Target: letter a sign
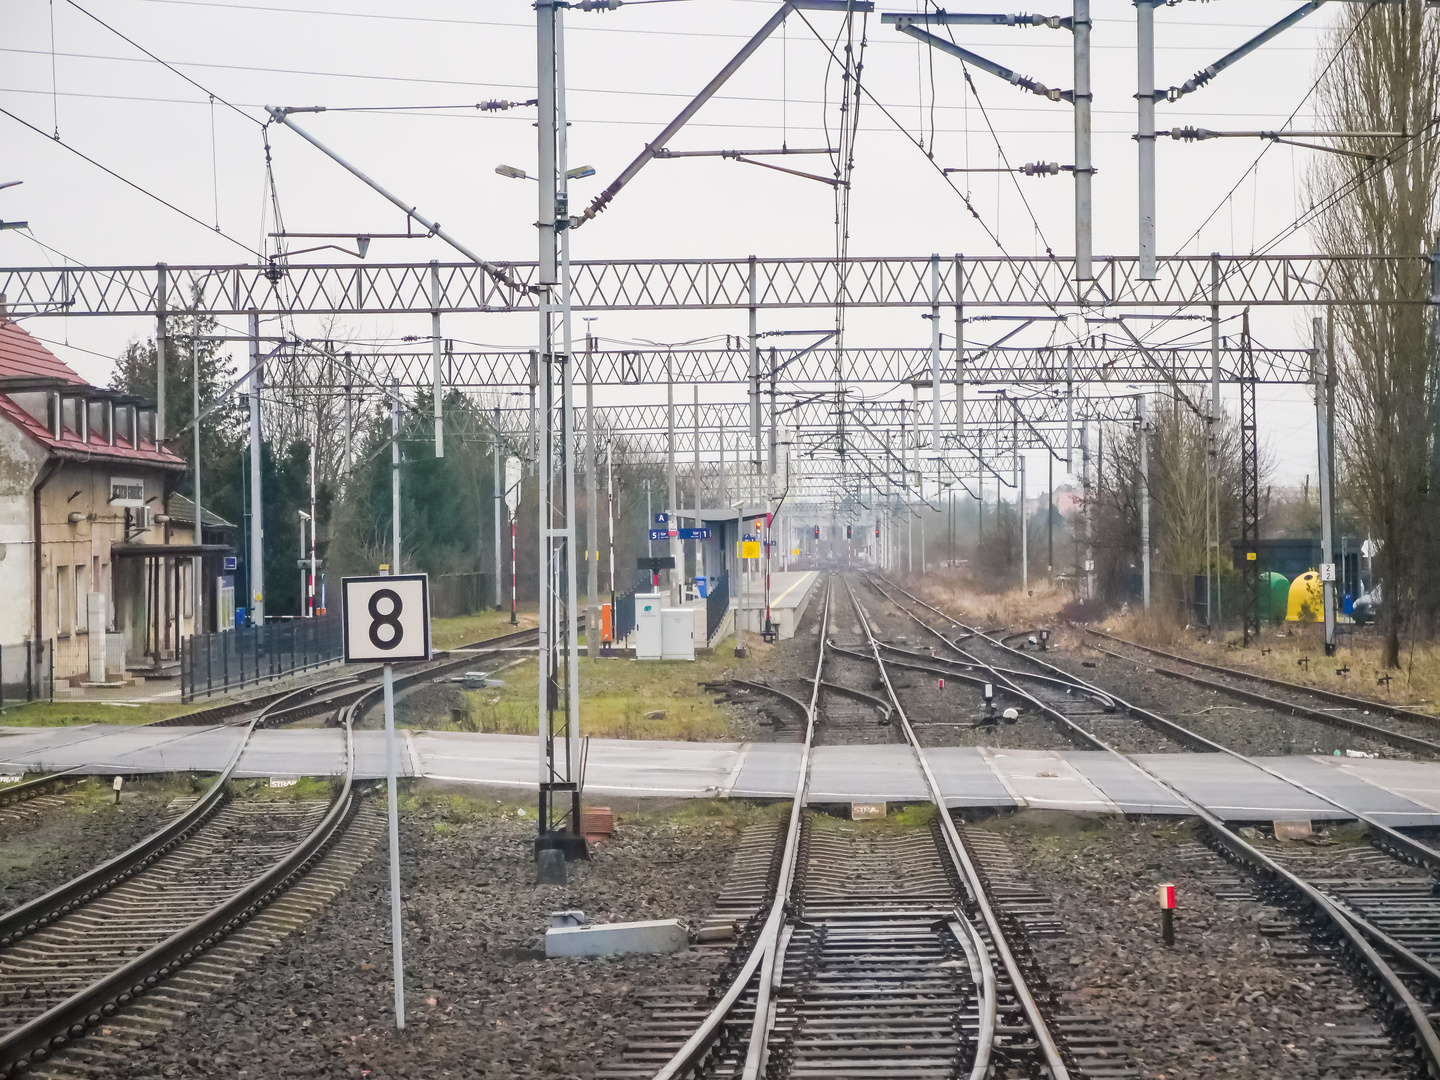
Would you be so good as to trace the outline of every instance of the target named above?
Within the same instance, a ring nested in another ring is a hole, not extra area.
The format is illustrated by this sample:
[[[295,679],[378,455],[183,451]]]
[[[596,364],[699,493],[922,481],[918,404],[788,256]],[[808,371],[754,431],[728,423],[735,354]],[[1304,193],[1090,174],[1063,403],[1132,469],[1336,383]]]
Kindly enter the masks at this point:
[[[343,601],[344,659],[346,663],[373,662],[395,663],[430,660],[430,616],[428,608],[428,575],[349,577],[342,580]]]

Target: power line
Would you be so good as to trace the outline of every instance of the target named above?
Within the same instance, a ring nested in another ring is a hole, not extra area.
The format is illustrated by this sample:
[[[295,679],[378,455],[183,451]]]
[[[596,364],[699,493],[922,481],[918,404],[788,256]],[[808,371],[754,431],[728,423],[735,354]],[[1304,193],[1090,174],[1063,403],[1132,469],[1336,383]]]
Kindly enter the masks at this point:
[[[207,223],[95,160],[64,141],[47,134],[37,127],[0,106],[0,113],[45,139],[58,145],[131,188],[195,223],[210,232],[227,240],[263,260],[263,254],[241,241]]]
[[[183,67],[213,70],[378,82],[393,82],[502,91],[528,91],[534,89],[526,84],[485,82],[473,80],[260,66],[256,65],[188,61],[177,64]],[[688,91],[667,91],[568,86],[568,94],[588,94],[637,98],[651,97],[688,100],[694,95]],[[825,105],[822,100],[764,95],[716,94],[712,101],[767,104]],[[1177,110],[1170,114],[1179,118],[1200,117],[1267,118],[1281,115],[1273,111],[1218,111],[1197,108]],[[147,63],[143,58],[100,54],[59,52],[61,58],[139,64]],[[989,111],[1054,115],[1054,109],[1047,105],[991,105]],[[96,96],[130,100],[183,101],[187,99],[128,97],[120,95],[88,95],[62,92],[60,96]],[[49,51],[0,46],[0,53],[47,56]],[[1095,108],[1091,114],[1132,117],[1133,110]],[[929,106],[938,111],[963,111],[964,106],[936,102]],[[1108,134],[1134,134],[1129,129]],[[240,103],[246,107],[259,108],[258,104]],[[436,107],[465,108],[461,105]]]
[[[1281,126],[1287,127],[1315,92],[1326,75],[1344,50],[1350,43],[1376,4],[1372,2],[1365,9],[1343,42],[1333,53],[1302,98]],[[1227,193],[1194,231],[1175,251],[1180,255],[1191,241],[1197,239],[1199,235],[1225,204],[1231,200],[1241,184],[1254,172],[1270,149],[1278,144],[1273,141],[1267,141],[1255,159]]]
[[[251,116],[208,88],[182,72],[173,65],[162,59],[120,31],[81,6],[74,0],[66,0],[71,6],[126,42],[136,49],[174,74],[207,95],[212,99],[217,100],[245,119],[260,125],[261,121]]]

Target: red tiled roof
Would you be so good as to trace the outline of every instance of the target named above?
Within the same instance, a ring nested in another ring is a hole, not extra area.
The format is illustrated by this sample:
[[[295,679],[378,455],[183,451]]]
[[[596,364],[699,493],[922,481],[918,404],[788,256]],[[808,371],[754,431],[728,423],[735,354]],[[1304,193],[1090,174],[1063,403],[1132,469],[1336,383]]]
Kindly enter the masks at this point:
[[[44,377],[59,378],[76,385],[88,385],[84,379],[13,321],[0,320],[0,377]]]
[[[0,414],[35,441],[59,456],[79,460],[94,458],[130,461],[174,470],[187,468],[183,458],[167,448],[158,448],[152,440],[141,439],[137,448],[118,435],[114,446],[107,443],[100,431],[91,430],[87,441],[82,442],[77,431],[67,427],[62,429],[62,438],[56,439],[51,431],[6,395],[0,392]],[[0,320],[0,377],[42,377],[59,378],[77,387],[87,387],[91,385],[14,322]]]

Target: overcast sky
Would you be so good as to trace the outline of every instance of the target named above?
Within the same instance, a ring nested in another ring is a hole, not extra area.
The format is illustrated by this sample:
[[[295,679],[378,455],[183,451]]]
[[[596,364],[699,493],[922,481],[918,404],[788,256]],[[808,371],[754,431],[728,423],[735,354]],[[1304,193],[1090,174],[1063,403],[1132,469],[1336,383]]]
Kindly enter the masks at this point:
[[[12,0],[0,6],[0,105],[44,132],[42,136],[1,115],[4,179],[25,184],[0,192],[0,220],[28,219],[32,232],[0,231],[0,265],[252,262],[275,226],[266,180],[262,105],[324,105],[334,110],[297,121],[488,259],[534,259],[535,185],[494,174],[499,163],[535,171],[534,109],[489,113],[456,106],[535,95],[534,11],[524,0],[301,1],[293,5],[234,0]],[[872,16],[866,28],[863,81],[885,109],[862,105],[850,216],[851,255],[1001,254],[936,168],[1072,160],[1071,105],[1043,100],[978,71],[968,93],[958,60],[929,52]],[[598,175],[572,185],[572,205],[587,203],[767,19],[775,0],[684,0],[566,16],[572,165],[592,164]],[[829,186],[728,160],[653,161],[600,218],[574,235],[574,258],[834,255],[836,206]],[[1245,140],[1182,144],[1158,140],[1160,253],[1248,252],[1282,230],[1301,211],[1310,152]],[[792,18],[670,144],[674,150],[826,146],[836,127],[838,82],[826,43],[842,26],[834,14]],[[1187,124],[1230,130],[1313,126],[1309,98],[1335,5],[1330,5],[1177,104],[1158,105],[1158,128]],[[1135,252],[1135,8],[1123,0],[1094,0],[1095,252]],[[286,228],[298,231],[404,231],[403,216],[293,134],[272,125],[273,178]],[[1073,252],[1073,180],[962,173],[954,181],[1010,255]],[[1157,86],[1176,85],[1294,7],[1294,2],[1232,1],[1157,8]],[[1043,28],[956,28],[966,46],[1054,87],[1073,86],[1070,32]],[[102,384],[125,341],[154,333],[148,320],[59,318],[26,322],[87,378]],[[1304,390],[1261,388],[1261,424],[1284,483],[1314,472],[1314,419]],[[594,330],[610,341],[679,341],[745,331],[744,312],[664,314],[604,313]],[[930,332],[917,311],[854,316],[850,344],[925,346]],[[446,335],[495,345],[533,345],[533,316],[447,317]],[[1257,339],[1277,347],[1308,344],[1307,312],[1279,310],[1256,314]],[[455,259],[439,241],[374,241],[369,261]],[[347,334],[376,338],[428,332],[428,317],[346,323]],[[70,153],[67,144],[202,221],[194,223]],[[763,313],[763,330],[813,325],[815,313]],[[784,162],[826,173],[825,157]],[[1308,250],[1303,231],[1278,250]],[[950,8],[1009,10],[989,0]],[[917,10],[917,0],[895,0],[886,10]],[[137,44],[174,66],[179,74],[144,56]]]

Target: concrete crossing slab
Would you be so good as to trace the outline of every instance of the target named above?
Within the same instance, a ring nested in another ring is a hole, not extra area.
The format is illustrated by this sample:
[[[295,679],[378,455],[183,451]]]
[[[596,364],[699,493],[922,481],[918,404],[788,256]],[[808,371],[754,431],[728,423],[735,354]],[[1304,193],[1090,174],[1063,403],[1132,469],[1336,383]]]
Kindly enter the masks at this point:
[[[243,729],[219,726],[191,727],[178,726],[156,727],[96,724],[63,728],[29,728],[26,734],[10,736],[0,742],[0,766],[30,771],[53,771],[84,767],[102,774],[185,771],[216,771],[231,759],[243,736]]]
[[[859,801],[925,801],[928,797],[923,776],[912,752],[905,746],[884,746],[851,745],[817,747],[812,754],[811,779],[808,802],[812,804]]]
[[[1220,753],[1134,755],[1134,760],[1222,819],[1230,821],[1289,819],[1338,820],[1349,815],[1250,764]]]
[[[953,747],[931,749],[930,763],[948,806],[1036,807],[1113,813],[1184,814],[1187,808],[1157,777],[1225,820],[1344,819],[1359,811],[1396,826],[1440,826],[1440,762],[1298,756],[1258,759],[1278,776],[1224,754],[1152,754],[1133,757],[1151,776],[1114,755],[1089,751],[1046,751]],[[674,742],[595,739],[590,744],[585,788],[592,793],[636,796],[786,798],[795,790],[802,747],[794,743]],[[63,728],[25,728],[0,738],[0,771],[31,773],[77,768],[103,774],[178,771],[216,772],[229,760],[244,732],[236,727],[146,727],[96,724]],[[533,790],[539,774],[538,743],[533,736],[402,730],[397,739],[398,774]],[[922,775],[908,746],[818,746],[812,755],[811,802],[924,800]],[[344,735],[338,729],[283,729],[257,732],[238,765],[241,776],[335,775],[343,769]],[[386,774],[384,732],[368,730],[355,733],[358,777],[377,778]],[[1299,788],[1296,783],[1334,799],[1338,807]]]

